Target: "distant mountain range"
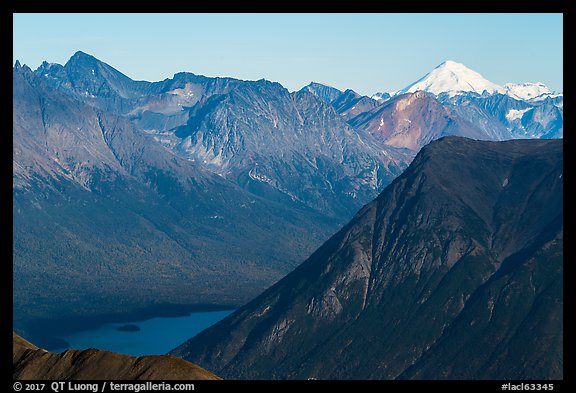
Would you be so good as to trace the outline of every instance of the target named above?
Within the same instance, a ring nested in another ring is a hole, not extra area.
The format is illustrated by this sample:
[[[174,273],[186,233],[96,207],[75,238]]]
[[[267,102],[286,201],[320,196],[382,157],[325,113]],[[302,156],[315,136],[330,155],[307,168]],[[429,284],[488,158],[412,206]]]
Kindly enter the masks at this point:
[[[361,209],[354,218],[292,272],[245,306],[177,348],[172,353],[199,364],[228,379],[501,379],[507,380],[563,379],[563,148],[560,140],[475,141],[451,135],[430,143],[421,150],[409,167],[374,200]]]
[[[563,137],[563,95],[547,94],[543,86],[510,87],[516,96],[540,95],[523,101],[502,93],[486,94],[469,91],[462,94],[417,92],[396,95],[380,94],[372,98],[314,83],[294,93],[273,82],[207,77],[184,72],[160,82],[135,81],[109,65],[85,53],[77,51],[65,65],[44,62],[36,71],[16,61],[13,71],[13,192],[14,310],[16,331],[22,332],[38,319],[125,311],[162,303],[243,304],[294,268],[404,171],[422,146],[447,134],[487,140]]]
[[[349,89],[345,92],[314,82],[302,89],[316,94],[320,98],[333,105],[338,112],[353,126],[362,123],[374,123],[376,130],[390,127],[395,121],[392,116],[374,116],[374,108],[382,106],[386,101],[413,93],[424,92],[447,108],[451,109],[452,115],[447,117],[455,118],[452,130],[445,131],[445,127],[440,128],[417,125],[418,130],[405,130],[416,126],[395,122],[393,134],[398,135],[389,145],[397,146],[399,138],[407,141],[399,144],[417,150],[425,144],[414,142],[422,134],[438,134],[420,138],[424,141],[432,140],[440,136],[439,130],[445,135],[458,135],[487,140],[501,140],[525,138],[542,138],[547,139],[563,137],[563,94],[554,92],[542,83],[507,83],[503,87],[485,79],[482,75],[460,63],[448,60],[418,80],[404,88],[392,93],[380,92],[369,97],[360,95]],[[418,107],[414,112],[419,112],[422,118],[428,112]],[[340,103],[344,100],[352,105],[346,106]],[[330,91],[329,98],[324,92]],[[480,133],[470,128],[479,129]],[[410,118],[402,121],[407,122]]]

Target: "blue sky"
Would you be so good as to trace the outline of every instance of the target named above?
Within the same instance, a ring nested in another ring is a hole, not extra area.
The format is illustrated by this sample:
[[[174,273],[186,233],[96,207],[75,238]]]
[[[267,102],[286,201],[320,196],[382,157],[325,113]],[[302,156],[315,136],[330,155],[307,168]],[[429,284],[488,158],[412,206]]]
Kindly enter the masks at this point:
[[[563,91],[563,14],[14,14],[13,61],[17,59],[35,69],[43,60],[64,64],[77,49],[89,53],[113,66],[133,79],[156,81],[171,77],[175,72],[186,71],[209,76],[226,76],[254,80],[263,78],[279,82],[290,90],[298,89],[312,81],[319,81],[341,89],[350,88],[362,94],[370,95],[378,91],[395,91],[413,82],[447,59],[463,63],[498,85],[508,82],[543,82],[555,91]]]

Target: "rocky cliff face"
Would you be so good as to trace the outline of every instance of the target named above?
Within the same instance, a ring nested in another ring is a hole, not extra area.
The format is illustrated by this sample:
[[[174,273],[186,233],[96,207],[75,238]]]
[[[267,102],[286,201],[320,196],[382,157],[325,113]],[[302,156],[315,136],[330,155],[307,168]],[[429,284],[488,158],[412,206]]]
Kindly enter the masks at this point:
[[[502,142],[484,142],[446,136],[422,149],[409,168],[298,268],[250,303],[173,351],[177,355],[211,369],[226,378],[337,379],[561,379],[563,375],[563,291],[562,283],[563,261],[563,157],[561,141],[521,140]]]
[[[12,375],[14,380],[216,380],[221,378],[191,363],[170,355],[134,357],[96,349],[80,350],[68,350],[62,353],[51,353],[35,346],[14,333],[13,338],[13,368]]]
[[[307,92],[290,93],[277,83],[260,81],[255,83],[247,83],[227,94],[215,95],[195,105],[191,110],[191,116],[187,124],[176,129],[175,135],[178,139],[173,149],[178,153],[233,181],[251,192],[278,201],[286,200],[301,204],[330,216],[341,217],[354,214],[360,203],[376,195],[377,191],[399,174],[411,156],[411,152],[380,146],[370,134],[352,129],[330,106]]]

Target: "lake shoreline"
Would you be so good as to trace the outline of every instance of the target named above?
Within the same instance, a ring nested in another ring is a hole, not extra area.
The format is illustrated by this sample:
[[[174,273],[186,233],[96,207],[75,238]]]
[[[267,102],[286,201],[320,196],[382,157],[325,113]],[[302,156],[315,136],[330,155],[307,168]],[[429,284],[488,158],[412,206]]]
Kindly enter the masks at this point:
[[[196,312],[226,311],[238,309],[238,306],[228,305],[194,304],[189,305],[175,304],[164,304],[162,305],[155,305],[124,313],[113,313],[97,315],[81,316],[73,316],[60,318],[31,320],[26,329],[28,335],[27,339],[36,345],[47,350],[56,349],[54,345],[56,337],[65,334],[101,328],[104,325],[112,323],[135,323],[145,321],[154,318],[163,317],[167,318],[184,317]]]

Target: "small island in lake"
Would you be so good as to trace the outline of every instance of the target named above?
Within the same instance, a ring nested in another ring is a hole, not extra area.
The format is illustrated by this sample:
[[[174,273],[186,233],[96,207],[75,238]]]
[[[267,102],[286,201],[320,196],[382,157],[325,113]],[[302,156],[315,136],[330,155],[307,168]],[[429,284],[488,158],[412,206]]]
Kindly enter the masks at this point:
[[[117,328],[118,331],[128,331],[130,332],[139,331],[141,330],[139,326],[132,324],[125,324],[127,325],[123,325]]]

